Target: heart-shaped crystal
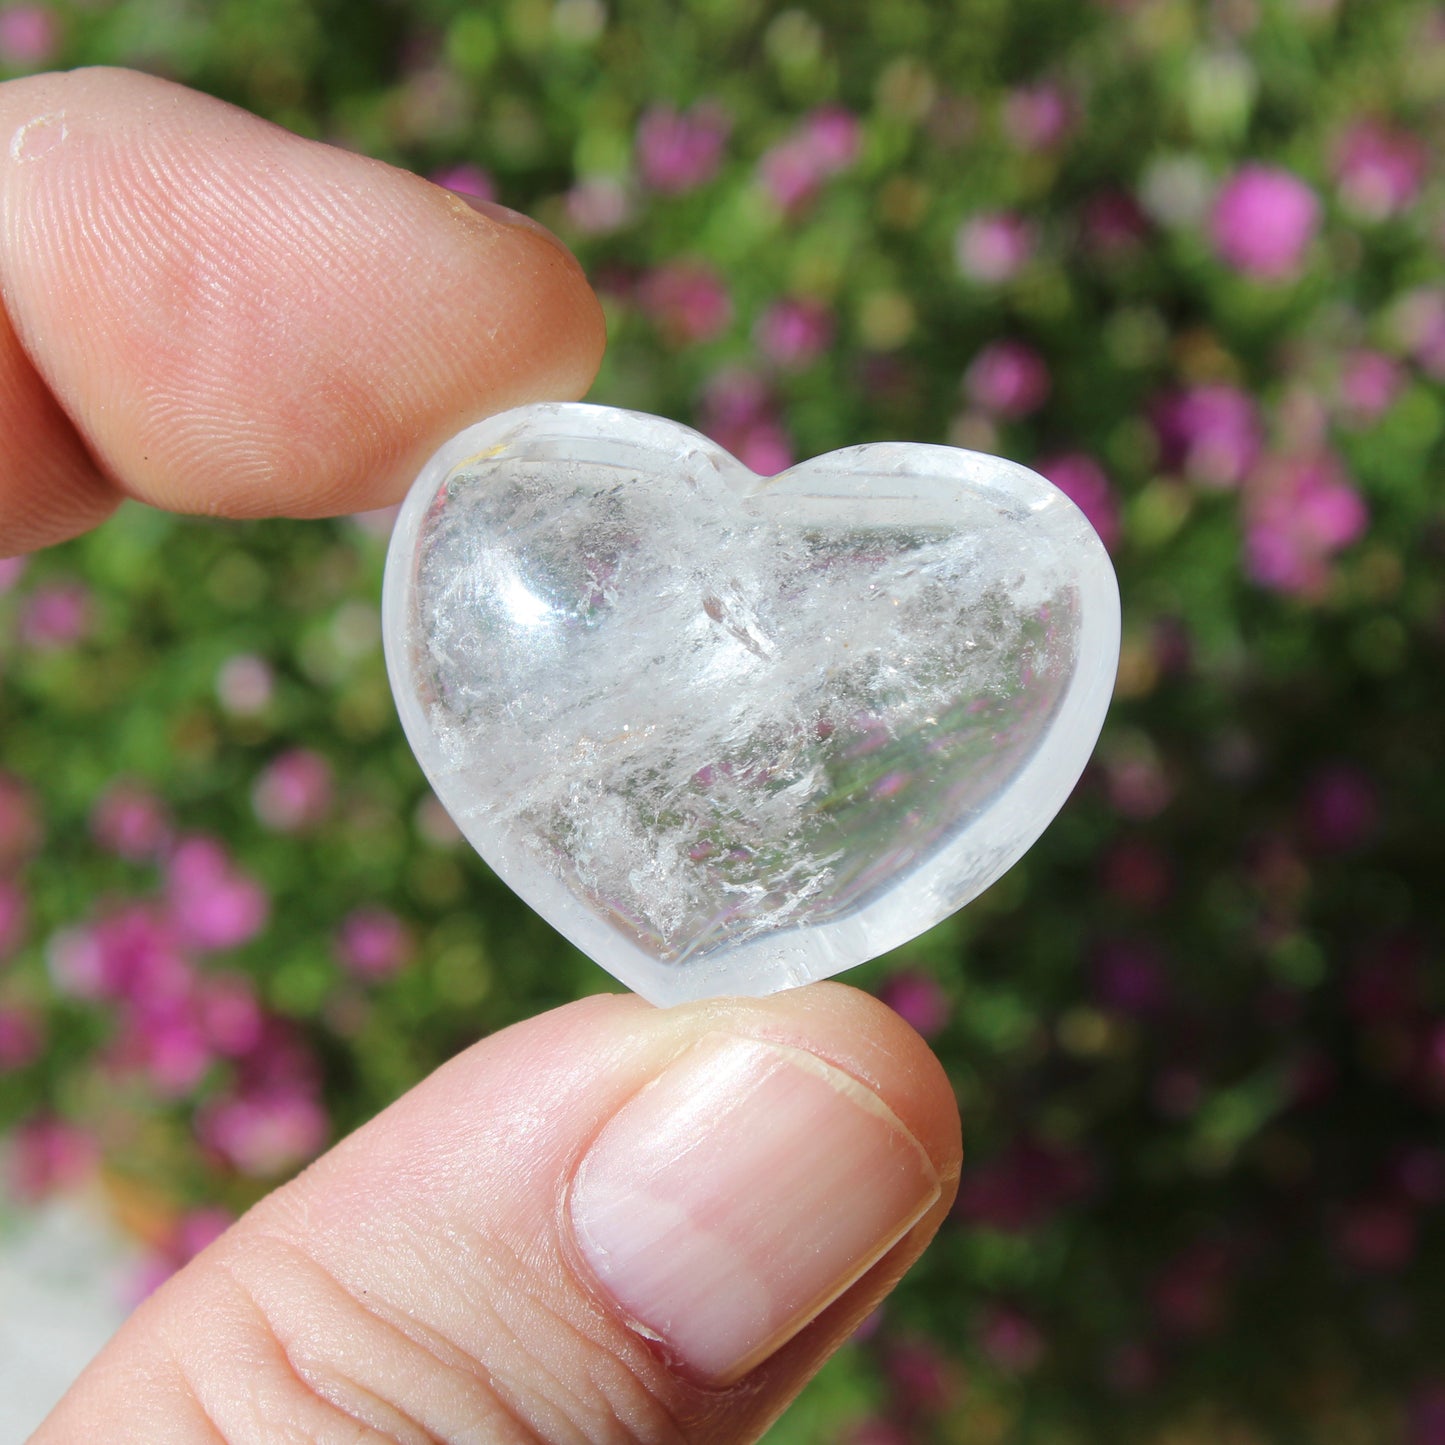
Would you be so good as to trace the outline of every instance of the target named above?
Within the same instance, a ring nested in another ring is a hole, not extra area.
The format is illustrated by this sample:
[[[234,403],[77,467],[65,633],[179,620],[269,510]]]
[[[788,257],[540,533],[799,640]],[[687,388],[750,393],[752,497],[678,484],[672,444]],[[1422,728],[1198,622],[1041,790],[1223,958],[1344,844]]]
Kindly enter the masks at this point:
[[[428,778],[468,838],[502,879],[595,961],[659,1004],[724,993],[763,993],[837,973],[912,938],[974,897],[1022,855],[1065,800],[1092,750],[1111,694],[1120,639],[1117,587],[1105,549],[1076,506],[1038,475],[1008,461],[938,446],[885,443],[844,449],[761,479],[699,433],[657,417],[586,405],[546,404],[512,410],[460,433],[425,466],[398,519],[387,567],[384,608],[387,660],[404,727]]]

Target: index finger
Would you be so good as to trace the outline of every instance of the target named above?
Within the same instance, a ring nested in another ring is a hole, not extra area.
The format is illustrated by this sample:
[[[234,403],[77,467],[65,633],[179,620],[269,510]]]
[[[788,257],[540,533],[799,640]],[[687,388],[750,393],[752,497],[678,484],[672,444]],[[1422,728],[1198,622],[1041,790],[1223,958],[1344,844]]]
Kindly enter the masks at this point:
[[[553,236],[521,217],[484,213],[414,175],[289,133],[216,100],[151,77],[111,69],[32,77],[0,87],[0,556],[57,541],[98,521],[124,496],[180,511],[232,516],[313,516],[374,508],[396,500],[429,453],[448,435],[480,416],[530,400],[576,398],[592,381],[605,339],[600,309],[577,264]]]

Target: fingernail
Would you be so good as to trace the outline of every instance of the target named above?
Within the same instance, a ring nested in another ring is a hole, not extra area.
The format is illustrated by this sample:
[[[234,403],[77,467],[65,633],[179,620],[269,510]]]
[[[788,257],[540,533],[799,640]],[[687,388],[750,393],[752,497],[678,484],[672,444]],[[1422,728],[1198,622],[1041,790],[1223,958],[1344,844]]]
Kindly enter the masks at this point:
[[[577,1170],[568,1202],[578,1253],[635,1329],[659,1342],[689,1371],[714,1384],[732,1383],[773,1353],[869,1269],[922,1217],[940,1194],[938,1176],[922,1147],[885,1103],[854,1078],[798,1048],[711,1034],[678,1058],[606,1123]]]
[[[580,264],[570,250],[553,232],[530,216],[498,203],[459,191],[449,192],[474,211],[503,226],[531,232],[548,241],[574,267],[580,270]]]

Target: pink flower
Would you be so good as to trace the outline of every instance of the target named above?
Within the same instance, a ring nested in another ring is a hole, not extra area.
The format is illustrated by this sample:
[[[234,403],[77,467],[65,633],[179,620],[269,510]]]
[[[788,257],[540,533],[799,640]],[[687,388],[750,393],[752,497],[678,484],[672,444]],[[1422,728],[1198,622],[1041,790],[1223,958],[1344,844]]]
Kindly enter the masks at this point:
[[[1150,225],[1148,217],[1136,199],[1124,190],[1106,190],[1094,194],[1084,205],[1080,216],[1084,242],[1091,251],[1103,257],[1121,257],[1135,254],[1149,235]]]
[[[786,469],[792,462],[791,443],[777,416],[776,399],[766,384],[752,373],[736,370],[718,372],[707,384],[699,406],[698,427],[759,475],[774,475]]]
[[[665,341],[674,346],[697,344],[715,339],[726,330],[732,318],[732,304],[724,282],[716,272],[700,263],[682,261],[664,264],[644,276],[637,287],[637,299],[642,311],[652,319]]]
[[[1421,287],[1406,293],[1389,308],[1390,328],[1399,346],[1411,355],[1426,373],[1436,380],[1445,380],[1445,289],[1434,287]]]
[[[23,555],[0,558],[0,596],[10,592],[23,575],[28,565],[29,558]]]
[[[1085,1156],[1061,1147],[1026,1138],[1015,1141],[1007,1150],[990,1161],[965,1168],[954,1210],[966,1222],[1010,1233],[1024,1233],[1041,1227],[1066,1207],[1085,1196],[1093,1186],[1094,1172]]]
[[[139,1001],[177,998],[189,993],[193,971],[168,920],[155,907],[133,903],[109,913],[90,924],[58,933],[50,942],[47,958],[52,979],[59,992],[80,998]]]
[[[1408,1445],[1445,1445],[1445,1384],[1427,1384],[1416,1390],[1411,1398],[1408,1415]]]
[[[44,833],[33,791],[14,775],[0,772],[0,873],[10,872],[24,863],[40,844]]]
[[[960,227],[955,238],[955,256],[958,267],[964,276],[982,284],[1002,284],[1014,278],[1031,258],[1036,246],[1036,233],[1032,224],[1010,211],[975,215]]]
[[[1020,1309],[1006,1305],[991,1305],[982,1314],[979,1331],[979,1343],[984,1355],[996,1366],[1007,1373],[1020,1374],[1033,1370],[1042,1360],[1046,1346],[1045,1339],[1037,1324]]]
[[[1305,842],[1320,852],[1335,853],[1354,852],[1369,842],[1380,825],[1380,807],[1378,790],[1362,770],[1348,763],[1336,763],[1317,771],[1307,783],[1302,808],[1302,828]]]
[[[645,186],[664,194],[682,194],[706,184],[718,171],[731,127],[729,118],[719,105],[705,102],[684,113],[667,106],[655,106],[646,111],[638,124],[635,146],[638,169]]]
[[[25,644],[42,651],[56,650],[72,645],[83,638],[91,622],[91,600],[89,591],[79,582],[57,582],[39,585],[24,601],[18,623],[19,636]]]
[[[8,959],[16,952],[26,935],[28,912],[26,898],[21,888],[14,880],[0,877],[0,962]]]
[[[906,970],[893,975],[879,988],[878,997],[925,1038],[930,1038],[941,1032],[948,1024],[952,1011],[951,1001],[937,980],[926,974]]]
[[[1084,453],[1067,453],[1038,462],[1036,470],[1073,501],[1088,521],[1106,547],[1112,551],[1120,539],[1121,528],[1119,507],[1108,478],[1097,462]]]
[[[13,1196],[21,1202],[35,1203],[54,1193],[78,1188],[89,1180],[99,1160],[99,1151],[94,1137],[84,1130],[49,1116],[39,1116],[21,1124],[10,1136],[10,1155],[7,1181]]]
[[[949,1408],[958,1393],[958,1381],[953,1364],[937,1345],[923,1339],[910,1339],[891,1344],[885,1351],[884,1368],[892,1392],[910,1413],[919,1411],[934,1415],[941,1414]]]
[[[39,1058],[44,1046],[44,1032],[39,1017],[29,1010],[16,1007],[0,1006],[0,1074],[25,1068]]]
[[[234,868],[224,848],[212,839],[190,836],[179,843],[168,860],[166,886],[169,913],[184,943],[202,950],[235,948],[249,941],[263,930],[269,915],[269,901],[257,882]]]
[[[251,654],[239,654],[228,659],[218,671],[215,686],[216,695],[222,707],[230,716],[251,717],[263,712],[271,701],[274,691],[274,676],[271,666],[264,658]]]
[[[1023,342],[1011,340],[989,343],[976,355],[964,376],[964,387],[971,401],[981,409],[1002,418],[1017,419],[1036,411],[1048,397],[1051,387],[1050,375],[1046,364],[1038,352]]]
[[[17,69],[33,69],[43,67],[52,59],[59,45],[59,27],[56,17],[47,7],[37,4],[17,4],[0,9],[0,64]]]
[[[128,861],[139,862],[156,857],[169,837],[169,821],[165,807],[154,794],[138,785],[119,781],[107,789],[92,809],[89,820],[92,837],[102,849]]]
[[[1425,144],[1414,134],[1364,119],[1353,124],[1338,141],[1334,154],[1334,172],[1342,203],[1355,214],[1369,221],[1383,220],[1407,210],[1418,198],[1428,170],[1429,156]]]
[[[402,969],[411,959],[413,952],[412,937],[407,927],[393,912],[379,907],[357,909],[344,919],[337,933],[334,947],[338,960],[349,972],[366,981],[380,980]]]
[[[281,754],[271,761],[258,776],[252,788],[252,806],[258,819],[272,831],[284,833],[302,832],[323,822],[331,808],[333,792],[333,775],[331,765],[325,757],[309,749],[295,748]]]
[[[1321,596],[1329,581],[1329,558],[1364,534],[1368,519],[1365,503],[1349,481],[1340,462],[1328,452],[1278,461],[1246,497],[1246,561],[1250,575],[1264,587],[1309,598]]]
[[[222,975],[207,978],[202,981],[196,1000],[196,1008],[202,1031],[210,1046],[222,1056],[237,1058],[250,1054],[263,1042],[265,1019],[250,980],[241,975]]]
[[[568,191],[565,198],[565,207],[568,220],[575,229],[588,236],[606,235],[618,230],[632,218],[633,204],[627,189],[619,181],[605,177],[582,179]]]
[[[1414,1214],[1406,1205],[1392,1198],[1359,1201],[1351,1205],[1337,1222],[1334,1232],[1335,1249],[1342,1259],[1353,1268],[1372,1273],[1389,1273],[1399,1271],[1409,1264],[1414,1255],[1418,1231]]]
[[[1111,1012],[1141,1018],[1155,1016],[1165,1009],[1169,1001],[1169,991],[1165,969],[1156,951],[1147,945],[1115,940],[1101,946],[1095,955],[1092,972],[1095,995],[1100,1005]]]
[[[1405,371],[1395,359],[1379,351],[1359,350],[1349,354],[1345,359],[1339,383],[1339,397],[1344,408],[1355,422],[1368,424],[1387,413],[1405,385]]]
[[[192,992],[175,995],[133,999],[124,1016],[124,1024],[114,1051],[114,1063],[119,1068],[143,1072],[152,1088],[162,1097],[181,1098],[192,1092],[205,1076],[215,1056],[196,1009]]]
[[[1074,125],[1075,111],[1072,99],[1060,86],[1047,82],[1012,90],[1004,101],[1003,122],[1005,133],[1018,149],[1029,152],[1054,150],[1066,139]]]
[[[312,1093],[291,1088],[234,1094],[207,1105],[197,1117],[197,1132],[202,1142],[242,1173],[257,1178],[269,1178],[296,1169],[319,1153],[329,1134],[330,1123],[319,1100]]]
[[[861,131],[856,117],[842,108],[828,107],[815,112],[794,132],[763,155],[759,163],[759,175],[764,188],[779,208],[789,213],[796,213],[815,198],[825,181],[847,169],[855,162],[861,146]]]
[[[1321,208],[1313,190],[1294,174],[1281,168],[1252,163],[1242,166],[1217,194],[1210,219],[1211,234],[1217,252],[1227,264],[1250,277],[1270,281],[1284,281],[1298,272],[1318,226]]]
[[[472,163],[461,163],[433,173],[429,178],[433,183],[455,192],[492,203],[497,199],[495,183],[487,171]]]
[[[831,345],[835,333],[832,312],[822,303],[808,299],[785,298],[776,302],[763,313],[755,329],[755,338],[760,349],[768,359],[787,369],[802,369],[816,359]]]
[[[1226,383],[1205,384],[1161,399],[1153,407],[1153,420],[1165,468],[1182,468],[1190,479],[1206,486],[1225,488],[1237,487],[1255,466],[1263,446],[1263,430],[1257,406],[1247,393]]]

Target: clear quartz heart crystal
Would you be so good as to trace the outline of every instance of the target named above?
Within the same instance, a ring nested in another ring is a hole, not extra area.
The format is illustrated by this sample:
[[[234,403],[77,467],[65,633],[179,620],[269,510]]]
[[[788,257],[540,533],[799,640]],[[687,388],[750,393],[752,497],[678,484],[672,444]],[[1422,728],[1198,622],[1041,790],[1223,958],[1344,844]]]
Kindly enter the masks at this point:
[[[409,740],[444,805],[495,872],[560,931],[625,984],[660,1005],[724,993],[764,993],[834,974],[905,942],[969,901],[1020,858],[1065,800],[1092,751],[1113,686],[1120,638],[1117,587],[1104,546],[1075,506],[1041,477],[1008,461],[944,447],[891,443],[850,447],[761,479],[700,434],[658,417],[586,405],[546,404],[516,409],[461,432],[426,465],[398,518],[387,566],[384,606],[388,667]]]

